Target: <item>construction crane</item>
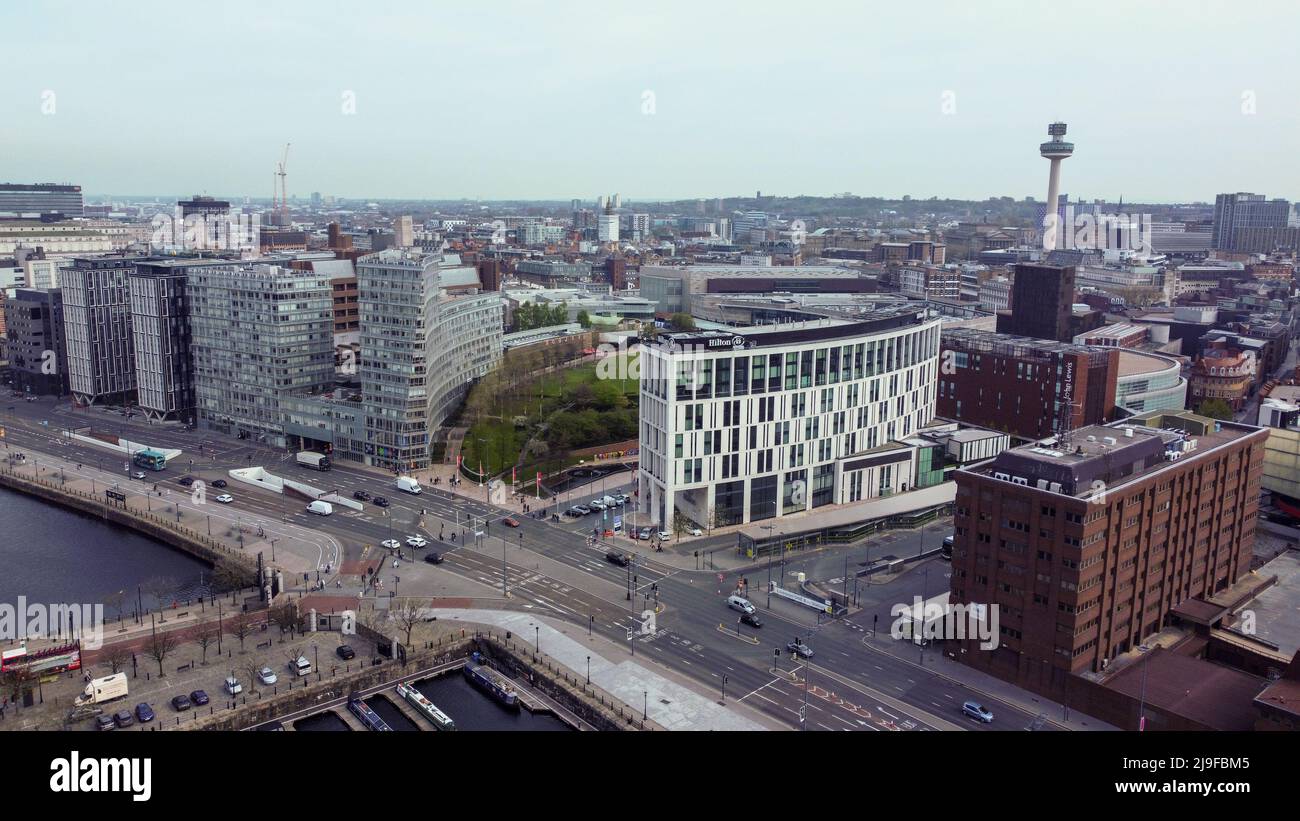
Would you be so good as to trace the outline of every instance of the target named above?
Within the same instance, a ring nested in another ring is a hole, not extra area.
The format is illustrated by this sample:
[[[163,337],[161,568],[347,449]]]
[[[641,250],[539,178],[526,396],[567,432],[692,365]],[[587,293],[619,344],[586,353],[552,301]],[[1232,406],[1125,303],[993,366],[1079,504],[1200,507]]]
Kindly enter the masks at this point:
[[[280,189],[279,214],[279,221],[282,226],[287,225],[287,160],[291,143],[286,143],[284,149],[283,156],[278,166],[277,175],[279,179]]]

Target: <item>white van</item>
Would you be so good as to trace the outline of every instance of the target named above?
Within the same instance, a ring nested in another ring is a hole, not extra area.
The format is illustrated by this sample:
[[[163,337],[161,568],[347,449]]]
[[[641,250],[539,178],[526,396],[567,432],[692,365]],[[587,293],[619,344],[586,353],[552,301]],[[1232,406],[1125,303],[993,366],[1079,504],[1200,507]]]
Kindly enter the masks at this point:
[[[422,492],[422,488],[416,479],[409,477],[397,477],[395,485],[397,489],[409,493],[417,495]]]
[[[310,503],[307,507],[307,511],[318,515],[327,516],[333,514],[333,509],[331,503],[318,500]]]
[[[728,598],[727,603],[728,607],[739,612],[753,615],[756,611],[755,607],[746,599],[737,595],[733,595]]]
[[[289,665],[297,676],[306,676],[312,674],[312,666],[310,661],[304,656],[300,656]]]

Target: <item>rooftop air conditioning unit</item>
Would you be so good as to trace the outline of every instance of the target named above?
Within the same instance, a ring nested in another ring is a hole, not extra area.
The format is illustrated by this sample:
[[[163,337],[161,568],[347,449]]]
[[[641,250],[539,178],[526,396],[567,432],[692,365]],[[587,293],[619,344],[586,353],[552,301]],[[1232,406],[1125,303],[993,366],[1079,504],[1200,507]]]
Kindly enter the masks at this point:
[[[1009,474],[1001,472],[994,472],[994,478],[1000,480],[1006,481],[1010,479]]]
[[[1103,443],[1110,446],[1116,446],[1117,442],[1116,438],[1108,436],[1103,438]]]
[[[1096,442],[1097,440],[1096,436],[1094,435],[1089,435],[1085,438],[1087,442]]]
[[[1122,430],[1124,430],[1124,434],[1126,438],[1133,438],[1134,434],[1134,429],[1131,427],[1126,427]]]
[[[1061,491],[1062,487],[1061,483],[1057,482],[1051,482],[1049,486],[1050,491],[1058,493]]]
[[[1017,485],[1026,486],[1029,484],[1026,478],[1016,476],[1018,477],[1012,477],[1011,481]]]

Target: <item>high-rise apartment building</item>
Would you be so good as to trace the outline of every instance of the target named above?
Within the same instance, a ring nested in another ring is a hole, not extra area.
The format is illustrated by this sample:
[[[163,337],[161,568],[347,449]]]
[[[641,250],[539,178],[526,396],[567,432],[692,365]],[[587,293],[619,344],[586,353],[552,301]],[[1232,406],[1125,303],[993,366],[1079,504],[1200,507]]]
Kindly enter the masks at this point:
[[[429,467],[431,434],[455,408],[472,382],[485,374],[501,359],[502,297],[495,291],[483,292],[476,267],[462,265],[459,256],[400,249],[391,249],[360,258],[357,262],[361,324],[361,380],[365,425],[364,462],[395,470],[415,470]]]
[[[330,281],[325,275],[261,263],[191,267],[188,272],[187,291],[190,308],[196,408],[199,427],[283,447],[286,443],[279,404],[281,396],[318,391],[334,384],[333,316]]]
[[[995,459],[956,471],[955,529],[950,602],[974,609],[991,629],[996,608],[997,648],[981,649],[979,639],[964,639],[944,651],[965,663],[1054,698],[1066,691],[1071,675],[1104,670],[1109,660],[1138,645],[1176,618],[1195,618],[1211,605],[1206,600],[1249,573],[1267,430],[1247,425],[1215,421],[1186,412],[1157,412],[1105,426],[1093,426],[1000,453]]]
[[[1266,200],[1265,196],[1246,192],[1216,195],[1211,242],[1211,247],[1220,250],[1238,250],[1242,236],[1237,232],[1244,232],[1245,236],[1271,230],[1277,232],[1287,228],[1291,212],[1290,202],[1283,199]]]
[[[62,297],[59,289],[16,288],[9,299],[3,300],[4,332],[7,339],[5,354],[14,389],[33,395],[65,395],[68,391],[68,384],[62,311]]]
[[[76,259],[72,267],[63,271],[62,284],[69,381],[70,389],[77,403],[87,405],[103,402],[133,403],[136,397],[135,363],[128,279],[140,257],[114,256]]]
[[[61,184],[18,184],[6,183],[0,185],[0,218],[35,217],[57,213],[69,217],[84,217],[84,204],[81,186]]]
[[[1075,286],[1075,267],[1030,263],[1016,264],[1012,287],[1011,310],[997,314],[997,332],[1064,342],[1070,342],[1075,334],[1071,320]]]
[[[413,220],[411,216],[398,216],[394,222],[394,246],[398,248],[407,248],[414,245],[414,235]]]

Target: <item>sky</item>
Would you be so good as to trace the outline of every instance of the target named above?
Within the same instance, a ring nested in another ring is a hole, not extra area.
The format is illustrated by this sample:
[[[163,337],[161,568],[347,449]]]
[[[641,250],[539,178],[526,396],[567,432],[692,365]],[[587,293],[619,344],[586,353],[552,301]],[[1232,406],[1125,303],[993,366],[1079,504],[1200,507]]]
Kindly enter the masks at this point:
[[[1061,190],[1076,198],[1155,202],[1212,201],[1216,192],[1247,191],[1300,200],[1300,54],[1295,43],[1300,4],[1287,0],[1078,2],[788,2],[709,0],[495,2],[391,1],[45,2],[0,2],[5,71],[0,72],[0,182],[78,182],[88,194],[190,194],[268,197],[287,142],[289,194],[363,198],[592,199],[617,192],[627,201],[764,194],[1045,198],[1049,164],[1036,153],[1051,120],[1067,121],[1076,154],[1063,164]]]

